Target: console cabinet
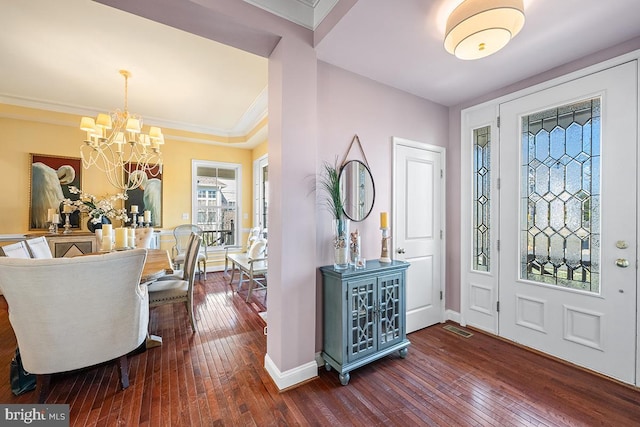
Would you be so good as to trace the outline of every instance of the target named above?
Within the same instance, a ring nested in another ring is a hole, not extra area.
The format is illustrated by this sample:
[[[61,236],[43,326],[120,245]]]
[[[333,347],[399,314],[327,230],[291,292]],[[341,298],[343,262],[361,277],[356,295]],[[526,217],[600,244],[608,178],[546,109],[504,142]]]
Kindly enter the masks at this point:
[[[331,266],[320,267],[323,279],[323,357],[327,371],[333,368],[338,371],[341,384],[346,386],[350,379],[350,371],[396,351],[403,359],[407,355],[410,342],[406,337],[405,278],[409,262],[395,261],[383,264],[376,261],[367,261],[366,268],[356,270],[352,268],[340,271]]]

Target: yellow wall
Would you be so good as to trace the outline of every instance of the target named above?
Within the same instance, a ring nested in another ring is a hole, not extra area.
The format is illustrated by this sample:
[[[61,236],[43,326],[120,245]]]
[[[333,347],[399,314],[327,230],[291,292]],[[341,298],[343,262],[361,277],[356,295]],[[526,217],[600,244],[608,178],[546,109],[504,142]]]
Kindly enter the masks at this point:
[[[0,104],[0,146],[1,150],[0,165],[4,178],[0,183],[2,197],[0,201],[0,234],[24,233],[28,231],[30,174],[30,153],[79,158],[79,149],[86,134],[78,128],[81,116]],[[162,146],[163,160],[163,230],[192,220],[182,220],[182,213],[188,213],[191,219],[191,159],[242,164],[242,211],[240,215],[242,228],[250,228],[252,215],[252,172],[253,150],[193,142],[188,140],[214,139],[201,135],[193,138],[185,137],[185,132],[163,129],[166,143]],[[98,196],[117,193],[116,189],[110,186],[101,172],[93,168],[82,170],[81,186],[84,191]],[[82,226],[86,228],[86,219],[82,219]]]

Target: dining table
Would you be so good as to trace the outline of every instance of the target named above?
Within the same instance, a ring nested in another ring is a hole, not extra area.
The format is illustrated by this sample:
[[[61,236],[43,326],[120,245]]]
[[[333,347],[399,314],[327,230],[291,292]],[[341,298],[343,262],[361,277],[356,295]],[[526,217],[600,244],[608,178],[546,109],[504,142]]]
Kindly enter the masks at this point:
[[[168,251],[163,249],[147,249],[147,257],[143,268],[140,283],[147,283],[152,282],[166,275],[170,275],[174,272],[171,260]]]

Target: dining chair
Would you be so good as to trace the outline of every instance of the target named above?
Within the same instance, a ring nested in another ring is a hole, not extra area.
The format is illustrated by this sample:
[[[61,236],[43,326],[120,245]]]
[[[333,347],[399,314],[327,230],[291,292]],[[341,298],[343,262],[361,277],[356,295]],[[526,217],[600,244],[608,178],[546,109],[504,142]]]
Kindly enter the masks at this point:
[[[202,237],[195,233],[191,233],[185,253],[184,264],[184,276],[180,279],[162,280],[158,280],[148,285],[149,297],[149,306],[154,307],[169,304],[184,302],[187,310],[193,332],[196,332],[195,319],[193,308],[193,288],[195,277],[195,272],[198,261],[198,255],[202,240]]]
[[[132,250],[67,258],[37,259],[13,259],[0,256],[0,284],[8,305],[10,322],[16,337],[24,369],[28,372],[37,376],[38,402],[44,404],[52,374],[71,371],[94,366],[110,361],[118,360],[121,388],[127,388],[129,384],[127,355],[144,343],[147,336],[149,316],[149,305],[146,285],[139,284],[147,254],[145,249]]]
[[[150,249],[153,235],[154,231],[154,227],[149,227],[145,228],[135,228],[135,248],[145,248]]]
[[[31,253],[32,258],[47,259],[53,258],[53,255],[46,239],[44,236],[26,240],[26,243]]]
[[[202,228],[193,224],[183,224],[174,228],[173,232],[175,240],[175,244],[172,249],[172,261],[175,267],[179,270],[181,265],[185,263],[185,255],[187,246],[188,246],[191,233],[195,233],[202,238],[203,232]],[[199,275],[204,274],[204,278],[206,281],[206,266],[208,254],[207,253],[207,245],[201,245],[197,258],[197,264]]]
[[[2,249],[4,256],[14,258],[19,258],[26,259],[31,258],[31,254],[25,241],[20,241],[15,243],[3,246]]]

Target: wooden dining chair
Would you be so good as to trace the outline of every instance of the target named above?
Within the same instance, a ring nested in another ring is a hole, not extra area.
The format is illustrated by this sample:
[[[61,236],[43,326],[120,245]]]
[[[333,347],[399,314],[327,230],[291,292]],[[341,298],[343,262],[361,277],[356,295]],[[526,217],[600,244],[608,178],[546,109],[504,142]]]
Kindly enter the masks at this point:
[[[202,237],[193,232],[190,236],[186,249],[184,261],[184,275],[181,279],[159,280],[154,282],[148,286],[149,296],[149,306],[154,307],[164,305],[184,302],[187,310],[193,332],[196,332],[195,319],[193,308],[193,286],[195,278],[195,273]]]

